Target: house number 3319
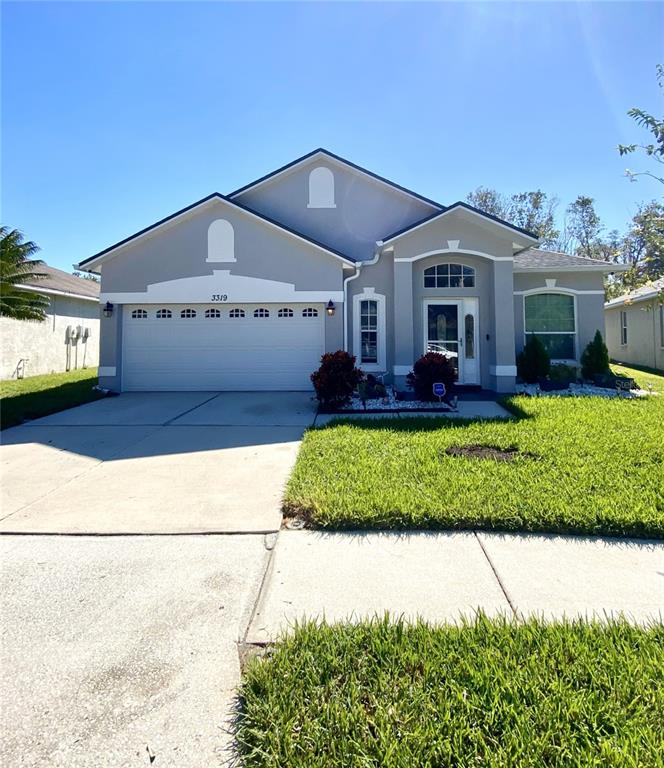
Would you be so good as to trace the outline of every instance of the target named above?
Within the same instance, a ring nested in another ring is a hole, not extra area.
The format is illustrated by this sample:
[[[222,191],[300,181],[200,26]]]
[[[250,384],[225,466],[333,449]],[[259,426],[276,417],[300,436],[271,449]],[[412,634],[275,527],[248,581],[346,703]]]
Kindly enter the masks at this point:
[[[225,302],[229,299],[228,298],[227,294],[212,294],[211,300],[214,302]]]

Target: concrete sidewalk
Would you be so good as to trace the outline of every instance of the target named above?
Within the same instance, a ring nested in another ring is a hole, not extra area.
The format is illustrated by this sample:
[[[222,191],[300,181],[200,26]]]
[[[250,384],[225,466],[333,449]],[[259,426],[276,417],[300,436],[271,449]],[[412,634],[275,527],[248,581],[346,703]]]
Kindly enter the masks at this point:
[[[637,623],[661,618],[664,608],[664,542],[541,535],[512,535],[488,533],[324,533],[308,531],[282,531],[277,541],[256,610],[247,635],[247,643],[269,643],[302,618],[324,618],[329,621],[356,620],[388,612],[413,619],[419,616],[433,623],[457,620],[462,614],[469,615],[480,608],[489,614],[542,615],[549,618],[616,615],[621,613]]]

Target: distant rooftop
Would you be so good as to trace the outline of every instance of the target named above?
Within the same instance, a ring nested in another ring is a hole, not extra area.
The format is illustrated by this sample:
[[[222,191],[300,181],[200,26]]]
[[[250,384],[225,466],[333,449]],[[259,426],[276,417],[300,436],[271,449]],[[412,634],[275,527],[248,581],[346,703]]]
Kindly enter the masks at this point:
[[[76,296],[88,299],[98,299],[100,291],[99,283],[89,279],[85,279],[44,264],[35,270],[48,276],[42,279],[26,280],[25,287],[37,291],[42,290],[47,293],[53,292],[59,294]]]
[[[626,303],[631,303],[645,300],[656,297],[660,292],[664,291],[664,276],[655,280],[611,300],[605,304],[605,307],[609,307],[622,305]]]

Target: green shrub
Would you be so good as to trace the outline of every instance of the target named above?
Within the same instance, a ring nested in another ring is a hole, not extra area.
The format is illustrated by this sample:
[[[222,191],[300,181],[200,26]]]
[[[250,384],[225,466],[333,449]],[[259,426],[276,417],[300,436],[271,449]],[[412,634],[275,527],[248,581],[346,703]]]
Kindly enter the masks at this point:
[[[593,340],[588,344],[581,357],[582,374],[583,378],[589,380],[596,376],[604,376],[610,373],[608,350],[603,340],[602,335],[598,329]]]
[[[325,409],[336,409],[348,403],[352,394],[365,375],[355,365],[356,358],[345,351],[340,350],[322,355],[320,368],[310,376],[315,389],[317,398],[321,406]]]
[[[455,369],[451,360],[441,353],[429,352],[417,360],[414,365],[413,370],[407,377],[407,386],[414,390],[417,399],[424,401],[434,401],[438,398],[433,393],[433,383],[444,383],[448,392],[454,384],[455,376]]]
[[[527,383],[537,383],[539,379],[544,378],[549,375],[550,369],[550,359],[548,353],[541,340],[536,335],[530,335],[522,352],[517,355],[517,371],[520,378]]]
[[[567,365],[563,363],[557,363],[550,366],[549,376],[552,381],[567,384],[576,382],[577,378],[577,368],[574,366]]]

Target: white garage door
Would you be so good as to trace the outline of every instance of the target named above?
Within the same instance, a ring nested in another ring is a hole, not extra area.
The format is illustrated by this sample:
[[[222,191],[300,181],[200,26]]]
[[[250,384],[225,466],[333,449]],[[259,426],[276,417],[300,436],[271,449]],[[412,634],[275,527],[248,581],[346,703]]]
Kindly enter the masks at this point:
[[[318,366],[324,347],[324,305],[293,304],[289,305],[262,304],[172,305],[125,305],[123,321],[123,390],[165,390],[249,391],[256,390],[311,390],[310,375]]]

